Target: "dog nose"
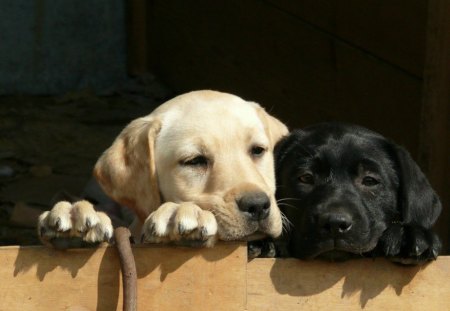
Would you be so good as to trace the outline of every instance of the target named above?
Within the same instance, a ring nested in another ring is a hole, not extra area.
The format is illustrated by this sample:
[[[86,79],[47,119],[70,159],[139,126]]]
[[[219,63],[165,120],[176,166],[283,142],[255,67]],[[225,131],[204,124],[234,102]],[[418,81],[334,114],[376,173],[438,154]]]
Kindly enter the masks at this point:
[[[254,192],[243,195],[237,202],[238,207],[243,213],[247,213],[252,220],[262,220],[268,217],[270,208],[270,199],[265,193],[261,192]]]
[[[352,216],[350,214],[343,212],[334,212],[332,213],[326,213],[322,214],[319,218],[319,224],[320,228],[324,230],[326,233],[334,235],[339,235],[343,234],[347,232],[351,229],[353,222]]]

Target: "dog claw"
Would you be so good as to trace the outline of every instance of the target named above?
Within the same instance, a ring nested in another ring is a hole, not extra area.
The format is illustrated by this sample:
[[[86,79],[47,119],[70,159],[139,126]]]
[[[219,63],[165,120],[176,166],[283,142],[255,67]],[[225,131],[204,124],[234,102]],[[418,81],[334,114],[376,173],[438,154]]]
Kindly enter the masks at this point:
[[[419,246],[416,245],[415,248],[408,254],[412,257],[416,257],[420,255],[422,253],[419,247]]]
[[[53,226],[57,229],[55,230],[61,230],[61,219],[59,218],[57,218],[56,222],[55,220],[55,225]]]
[[[179,223],[181,224],[178,224],[178,231],[180,235],[185,236],[183,235],[188,235],[194,231],[196,229],[191,227],[187,227],[185,226],[187,225]],[[200,233],[201,235],[201,232]]]
[[[153,223],[151,223],[147,229],[146,227],[146,230],[147,234],[152,235],[156,235],[156,231],[155,224]],[[143,232],[142,237],[145,238],[145,233],[144,234]]]
[[[200,235],[202,239],[206,239],[208,235],[208,231],[207,228],[203,226],[203,227],[200,228]]]
[[[438,256],[438,251],[434,249],[431,250],[433,251],[431,251],[433,259],[436,260]]]
[[[188,233],[188,231],[181,223],[179,224],[178,225],[178,231],[180,235],[184,235]]]
[[[397,253],[394,252],[394,247],[392,246],[387,246],[385,249],[385,254],[389,256],[395,256]]]
[[[103,239],[103,241],[107,242],[108,241],[109,241],[111,237],[110,237],[109,233],[105,233]]]

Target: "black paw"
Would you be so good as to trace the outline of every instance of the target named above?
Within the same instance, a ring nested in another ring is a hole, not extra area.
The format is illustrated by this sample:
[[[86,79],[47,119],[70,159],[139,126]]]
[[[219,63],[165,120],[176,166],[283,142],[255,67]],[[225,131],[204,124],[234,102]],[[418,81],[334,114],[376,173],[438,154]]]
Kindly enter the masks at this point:
[[[441,249],[441,243],[437,235],[432,230],[424,228],[420,226],[410,225],[394,224],[387,229],[383,234],[378,244],[378,252],[392,261],[407,265],[413,265],[425,263],[425,262],[436,259]]]
[[[271,240],[259,240],[255,241],[252,241],[248,242],[248,259],[257,258],[257,257],[262,258],[272,258],[276,256],[276,250],[274,242]]]

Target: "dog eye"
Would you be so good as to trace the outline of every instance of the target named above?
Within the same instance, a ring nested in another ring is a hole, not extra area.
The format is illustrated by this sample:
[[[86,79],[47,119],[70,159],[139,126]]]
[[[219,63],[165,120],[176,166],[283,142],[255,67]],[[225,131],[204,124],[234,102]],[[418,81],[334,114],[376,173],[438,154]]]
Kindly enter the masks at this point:
[[[182,165],[191,166],[206,166],[208,163],[208,159],[204,156],[197,156],[189,160],[182,162]]]
[[[255,157],[260,157],[265,153],[266,149],[264,147],[258,146],[253,146],[250,151],[251,155]]]
[[[365,186],[374,186],[380,183],[378,180],[370,176],[365,176],[362,181],[362,184]]]
[[[314,184],[314,178],[312,174],[306,173],[307,174],[300,175],[298,178],[299,182],[306,184]]]

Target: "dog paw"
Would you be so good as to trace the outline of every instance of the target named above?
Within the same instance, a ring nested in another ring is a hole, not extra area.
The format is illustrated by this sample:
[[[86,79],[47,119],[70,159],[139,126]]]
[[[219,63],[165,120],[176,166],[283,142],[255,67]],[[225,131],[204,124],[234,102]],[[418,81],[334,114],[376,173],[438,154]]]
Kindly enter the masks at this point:
[[[142,242],[147,243],[169,243],[173,242],[179,245],[194,246],[205,246],[209,247],[215,244],[217,229],[217,223],[213,214],[209,211],[204,210],[192,203],[183,203],[179,204],[168,202],[162,205],[147,218],[143,226],[142,233]]]
[[[88,246],[94,243],[109,241],[113,235],[113,229],[110,218],[104,213],[95,211],[91,203],[84,201],[79,201],[72,204],[66,201],[60,201],[49,211],[47,211],[40,215],[37,228],[39,236],[43,244],[53,246],[57,248],[67,248]]]
[[[271,239],[267,239],[263,240],[249,241],[247,245],[247,251],[248,259],[259,258],[272,258],[276,257],[277,253],[276,249],[275,244]]]
[[[441,243],[437,235],[431,230],[419,226],[395,224],[386,230],[380,240],[379,244],[384,256],[385,256],[392,261],[407,265],[420,264],[437,258],[441,248]]]

